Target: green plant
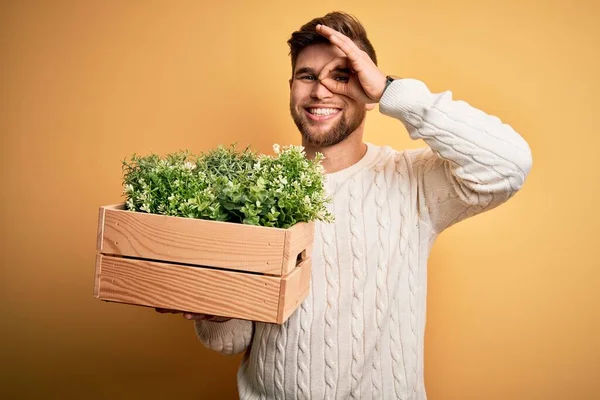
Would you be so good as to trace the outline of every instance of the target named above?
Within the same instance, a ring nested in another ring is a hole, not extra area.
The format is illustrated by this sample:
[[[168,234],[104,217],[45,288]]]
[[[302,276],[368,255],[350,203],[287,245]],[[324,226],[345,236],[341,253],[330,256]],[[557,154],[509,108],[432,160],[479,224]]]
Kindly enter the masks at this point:
[[[324,177],[321,162],[323,157],[320,153],[312,160],[307,159],[302,146],[287,146],[282,149],[274,144],[275,156],[260,155],[250,150],[238,151],[233,144],[228,148],[221,146],[209,152],[196,156],[185,151],[169,154],[162,158],[155,154],[144,156],[133,155],[130,161],[123,160],[124,192],[127,210],[184,217],[205,219],[281,228],[287,228],[297,223],[318,220],[330,222],[334,219],[325,206],[331,200],[326,195],[323,183]]]

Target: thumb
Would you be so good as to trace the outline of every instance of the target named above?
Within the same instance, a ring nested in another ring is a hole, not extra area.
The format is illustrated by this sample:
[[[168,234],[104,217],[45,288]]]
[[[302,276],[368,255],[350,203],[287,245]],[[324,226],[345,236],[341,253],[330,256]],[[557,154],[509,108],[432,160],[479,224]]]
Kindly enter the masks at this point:
[[[325,78],[321,80],[320,79],[320,83],[333,93],[346,96],[358,101],[365,103],[369,103],[373,101],[366,94],[360,85],[357,79],[352,79],[348,82],[338,81],[334,79],[330,78]]]
[[[331,78],[325,78],[320,80],[320,83],[333,93],[350,97],[349,89],[348,85],[343,82],[337,81]]]

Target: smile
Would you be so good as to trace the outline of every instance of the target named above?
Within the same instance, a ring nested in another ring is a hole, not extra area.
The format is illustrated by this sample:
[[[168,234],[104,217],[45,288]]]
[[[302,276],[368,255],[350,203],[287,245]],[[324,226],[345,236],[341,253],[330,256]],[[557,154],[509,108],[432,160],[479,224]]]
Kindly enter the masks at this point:
[[[337,108],[305,108],[305,110],[310,119],[317,121],[321,121],[333,118],[335,116],[341,112],[341,110]]]

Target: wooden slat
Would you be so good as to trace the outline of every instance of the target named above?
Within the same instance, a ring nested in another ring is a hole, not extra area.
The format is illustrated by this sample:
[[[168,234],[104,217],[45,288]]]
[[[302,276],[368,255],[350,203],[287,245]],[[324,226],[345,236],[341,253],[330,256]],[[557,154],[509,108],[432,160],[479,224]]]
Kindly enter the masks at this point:
[[[283,229],[261,227],[238,224],[232,230],[232,224],[220,222],[143,213],[123,210],[122,205],[118,207],[104,207],[104,219],[101,248],[103,254],[122,255],[141,258],[215,267],[277,275],[283,275],[283,263],[284,243],[287,231]]]
[[[303,259],[311,257],[314,237],[314,222],[306,223],[297,224],[290,228],[286,231],[285,244],[283,260],[283,268],[282,275],[286,275],[292,271],[296,267],[298,255]]]
[[[288,275],[282,278],[281,279],[281,288],[279,306],[279,310],[277,318],[277,323],[281,324],[291,315],[308,295],[310,286],[312,262],[312,258],[308,258],[303,261]]]
[[[105,208],[101,207],[99,210],[98,222],[97,241],[97,251],[102,252],[103,239],[104,235],[104,224]]]
[[[275,323],[278,317],[281,278],[245,273],[179,265],[100,255],[96,297],[103,300],[156,307],[259,321]]]
[[[98,297],[99,295],[99,277],[101,265],[101,257],[103,257],[99,254],[96,255],[96,260],[94,278],[94,297]]]

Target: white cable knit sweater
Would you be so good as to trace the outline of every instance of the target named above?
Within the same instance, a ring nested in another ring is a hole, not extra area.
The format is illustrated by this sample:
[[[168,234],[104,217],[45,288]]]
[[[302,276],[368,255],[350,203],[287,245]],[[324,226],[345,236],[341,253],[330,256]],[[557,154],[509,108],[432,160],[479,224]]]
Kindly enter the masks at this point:
[[[208,347],[228,355],[248,350],[237,373],[240,399],[426,399],[423,377],[423,348],[426,307],[427,259],[434,240],[444,229],[466,218],[491,209],[508,200],[523,184],[532,164],[529,146],[511,127],[461,101],[453,101],[451,93],[432,94],[422,82],[411,79],[395,80],[388,88],[380,102],[380,112],[401,120],[413,139],[423,139],[429,147],[399,152],[369,144],[367,153],[359,162],[344,170],[327,175],[326,186],[333,198],[330,209],[336,217],[333,224],[316,223],[310,296],[282,326],[238,320],[221,323],[203,321],[195,323],[198,338]]]

